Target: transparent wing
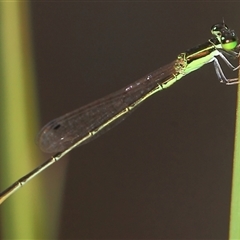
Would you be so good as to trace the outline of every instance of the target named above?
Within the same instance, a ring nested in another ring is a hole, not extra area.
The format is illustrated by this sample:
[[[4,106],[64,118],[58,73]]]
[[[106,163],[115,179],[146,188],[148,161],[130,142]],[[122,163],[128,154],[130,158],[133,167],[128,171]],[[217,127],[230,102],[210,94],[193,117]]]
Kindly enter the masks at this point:
[[[91,138],[82,143],[88,142],[110,129],[118,123],[125,119],[132,111],[137,104],[133,104],[136,102],[140,103],[142,99],[157,87],[169,79],[173,77],[174,69],[174,62],[170,64],[160,68],[120,90],[74,111],[53,120],[43,127],[38,136],[38,142],[42,151],[51,153],[63,151],[71,146],[83,138],[92,131],[96,132]],[[98,131],[97,129],[101,127],[105,122],[108,122],[107,126]],[[120,114],[124,109],[128,109],[124,114]]]

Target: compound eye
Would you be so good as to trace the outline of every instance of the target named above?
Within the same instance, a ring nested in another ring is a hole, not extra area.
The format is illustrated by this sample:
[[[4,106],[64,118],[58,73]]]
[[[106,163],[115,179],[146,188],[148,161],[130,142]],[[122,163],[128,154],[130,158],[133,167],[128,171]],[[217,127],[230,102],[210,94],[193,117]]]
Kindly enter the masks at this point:
[[[224,50],[225,49],[227,51],[233,50],[237,45],[238,44],[238,40],[234,33],[227,33],[229,34],[224,33],[220,40],[221,40],[221,44]]]
[[[229,29],[226,25],[225,23],[216,23],[218,24],[214,24],[211,28],[211,33],[217,37],[220,37],[222,34],[222,32]]]

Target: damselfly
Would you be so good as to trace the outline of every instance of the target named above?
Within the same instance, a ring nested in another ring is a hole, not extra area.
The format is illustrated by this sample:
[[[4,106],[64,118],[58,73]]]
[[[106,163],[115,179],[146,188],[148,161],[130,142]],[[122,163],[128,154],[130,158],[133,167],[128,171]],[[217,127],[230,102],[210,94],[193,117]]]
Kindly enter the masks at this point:
[[[237,58],[239,54],[233,50],[237,49],[238,39],[234,31],[229,28],[222,22],[212,26],[211,32],[213,36],[206,42],[178,55],[176,59],[169,64],[158,69],[116,92],[85,106],[58,118],[50,122],[45,126],[41,130],[38,137],[38,142],[40,147],[44,152],[53,153],[57,153],[41,165],[26,175],[21,178],[0,194],[0,204],[22,186],[31,179],[48,167],[60,159],[70,151],[76,147],[88,142],[94,139],[110,129],[115,125],[126,118],[132,111],[136,107],[146,99],[157,92],[167,88],[188,74],[200,68],[208,63],[213,62],[217,76],[221,83],[228,85],[237,84],[239,79],[235,78],[231,79],[226,78],[216,57],[218,56],[233,70],[239,69],[239,66],[235,68],[228,60],[227,57]]]

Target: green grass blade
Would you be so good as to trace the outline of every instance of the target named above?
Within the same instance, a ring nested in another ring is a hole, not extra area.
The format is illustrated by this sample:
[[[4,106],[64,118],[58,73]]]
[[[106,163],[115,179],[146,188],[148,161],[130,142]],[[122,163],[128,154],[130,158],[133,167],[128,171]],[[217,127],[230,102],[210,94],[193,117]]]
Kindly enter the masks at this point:
[[[29,2],[1,2],[0,5],[0,133],[0,144],[1,148],[0,155],[0,185],[2,190],[34,168],[41,162],[40,155],[34,140],[38,129],[36,96],[34,78],[34,70],[32,56],[32,49],[29,32],[30,28],[29,23]],[[48,225],[46,219],[48,219],[43,184],[40,176],[19,191],[15,193],[1,205],[1,227],[2,239],[51,239],[51,225]]]
[[[240,106],[239,99],[240,93],[240,89],[238,86],[238,100],[237,105],[236,120],[235,141],[233,168],[232,188],[231,203],[230,218],[229,239],[233,240],[240,239]],[[239,71],[239,81],[240,79],[240,69]]]

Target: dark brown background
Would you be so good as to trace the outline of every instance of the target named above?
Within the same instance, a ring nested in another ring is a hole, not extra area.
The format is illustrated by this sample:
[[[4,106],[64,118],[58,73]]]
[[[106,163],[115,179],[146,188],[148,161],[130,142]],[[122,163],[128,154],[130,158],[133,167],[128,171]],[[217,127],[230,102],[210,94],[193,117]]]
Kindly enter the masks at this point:
[[[60,220],[59,239],[227,239],[228,229],[236,100],[236,86],[227,87],[218,83],[213,65],[209,64],[202,69],[186,77],[167,90],[155,95],[148,100],[124,122],[114,129],[96,140],[73,151],[69,155],[66,183],[62,201]],[[50,120],[108,94],[132,82],[155,69],[168,63],[175,59],[178,53],[205,41],[209,38],[211,25],[224,19],[229,26],[240,33],[239,16],[240,2],[210,2],[82,2],[32,2],[33,32],[42,126]],[[227,76],[233,76],[229,69],[224,68]]]

